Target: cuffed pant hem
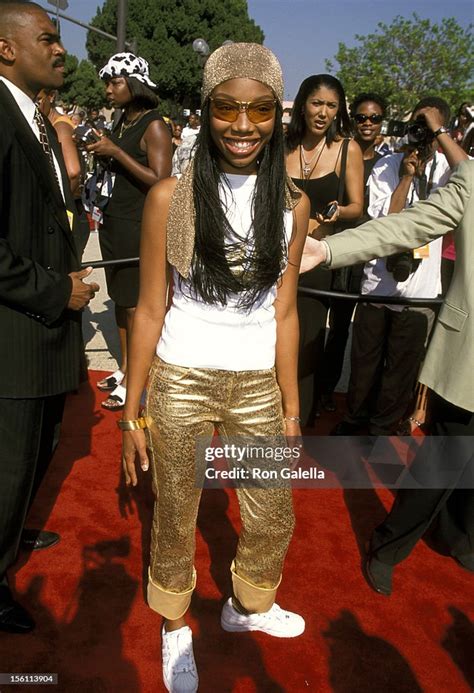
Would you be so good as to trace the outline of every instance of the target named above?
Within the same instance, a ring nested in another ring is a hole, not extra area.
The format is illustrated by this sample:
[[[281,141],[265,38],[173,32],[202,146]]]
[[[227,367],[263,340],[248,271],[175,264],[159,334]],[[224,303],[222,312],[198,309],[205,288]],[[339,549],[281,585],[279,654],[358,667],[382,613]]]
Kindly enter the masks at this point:
[[[196,585],[196,572],[193,568],[192,585],[186,592],[175,592],[167,590],[153,581],[149,571],[147,592],[148,606],[168,620],[175,620],[182,617],[188,609],[191,601],[192,594]]]
[[[276,585],[271,588],[266,588],[257,586],[240,577],[235,571],[235,562],[232,562],[231,569],[233,589],[234,595],[240,604],[250,613],[263,613],[270,610],[275,601],[276,593],[281,581],[281,576]]]

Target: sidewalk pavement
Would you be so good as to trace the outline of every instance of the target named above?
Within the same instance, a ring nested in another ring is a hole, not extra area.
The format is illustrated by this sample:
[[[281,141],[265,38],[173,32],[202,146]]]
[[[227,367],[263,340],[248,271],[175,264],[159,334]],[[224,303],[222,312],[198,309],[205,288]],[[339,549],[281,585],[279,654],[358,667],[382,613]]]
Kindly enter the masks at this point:
[[[114,371],[118,368],[117,362],[120,352],[118,334],[115,321],[114,306],[107,293],[104,269],[96,269],[91,274],[88,280],[92,279],[100,285],[100,289],[93,300],[83,313],[83,332],[88,368],[93,370]],[[98,236],[98,232],[91,232],[83,257],[84,263],[101,259],[101,255]]]

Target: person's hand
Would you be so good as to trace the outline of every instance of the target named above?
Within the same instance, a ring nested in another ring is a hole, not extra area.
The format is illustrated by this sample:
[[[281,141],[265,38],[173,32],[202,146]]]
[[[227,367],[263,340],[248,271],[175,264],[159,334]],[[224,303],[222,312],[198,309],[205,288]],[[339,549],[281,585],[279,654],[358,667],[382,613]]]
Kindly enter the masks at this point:
[[[339,203],[335,200],[329,203],[328,206],[333,204],[337,205],[335,211],[330,217],[323,217],[320,213],[316,213],[315,217],[317,221],[321,224],[328,224],[336,222],[340,215]]]
[[[297,421],[285,419],[285,434],[289,447],[295,447],[295,445],[299,445],[301,442],[302,435],[300,423]]]
[[[78,311],[83,309],[95,295],[95,294],[100,288],[96,282],[86,283],[83,280],[91,274],[93,268],[89,267],[77,272],[73,272],[69,274],[72,280],[72,289],[67,308]]]
[[[412,177],[416,175],[421,165],[421,161],[418,150],[409,150],[405,152],[401,167],[401,176],[410,176]]]
[[[310,236],[307,236],[304,247],[300,267],[300,274],[308,271],[327,260],[326,249],[326,245],[320,241]]]
[[[427,125],[431,132],[436,132],[440,128],[444,126],[444,122],[441,114],[439,110],[435,107],[426,107],[421,109],[417,112],[417,116],[424,116]]]
[[[134,431],[123,431],[122,462],[125,475],[125,481],[127,486],[136,486],[138,481],[137,478],[135,462],[137,455],[143,471],[147,471],[149,467],[149,462],[146,447],[146,439],[144,429]]]
[[[303,443],[300,423],[296,421],[285,419],[285,434],[288,448],[292,449],[295,448],[299,448],[300,454],[295,456],[289,460],[289,466],[292,471],[297,467],[301,460],[301,455],[303,448]]]
[[[94,154],[101,157],[110,157],[114,158],[119,150],[120,152],[120,147],[112,141],[109,137],[105,136],[101,136],[99,140],[92,144],[86,146],[86,151]]]

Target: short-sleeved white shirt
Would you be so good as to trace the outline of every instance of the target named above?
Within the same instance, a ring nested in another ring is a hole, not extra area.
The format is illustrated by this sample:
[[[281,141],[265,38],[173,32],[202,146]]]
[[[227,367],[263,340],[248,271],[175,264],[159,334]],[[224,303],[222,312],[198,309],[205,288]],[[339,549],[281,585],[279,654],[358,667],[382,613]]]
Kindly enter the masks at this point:
[[[387,270],[384,258],[376,259],[366,263],[360,293],[390,296],[429,298],[435,298],[441,293],[440,269],[442,246],[442,239],[439,238],[429,244],[429,257],[422,260],[416,271],[403,282],[396,282],[392,273]],[[369,187],[369,215],[374,218],[386,216],[389,209],[391,197],[399,182],[399,171],[403,156],[401,152],[381,158],[375,165],[368,183]],[[444,185],[448,182],[451,170],[445,156],[437,151],[426,166],[425,174],[429,182],[431,190]],[[413,179],[407,197],[406,208],[419,200],[418,181]],[[402,310],[403,306],[389,305],[392,310]]]

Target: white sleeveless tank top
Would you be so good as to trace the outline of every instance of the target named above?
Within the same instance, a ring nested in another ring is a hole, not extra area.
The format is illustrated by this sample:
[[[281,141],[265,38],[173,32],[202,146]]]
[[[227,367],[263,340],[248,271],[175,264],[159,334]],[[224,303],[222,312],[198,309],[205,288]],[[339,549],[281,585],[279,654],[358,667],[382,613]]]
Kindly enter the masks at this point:
[[[278,285],[273,285],[249,312],[238,307],[238,294],[229,295],[227,305],[210,305],[203,302],[199,296],[193,296],[189,284],[181,279],[181,286],[177,272],[173,267],[173,296],[171,306],[167,312],[156,352],[159,357],[167,363],[189,367],[210,368],[236,371],[270,369],[275,363],[276,325],[274,303]],[[228,241],[245,239],[252,244],[252,198],[257,176],[226,174],[227,185],[220,185],[220,196],[228,220],[236,237]],[[293,217],[291,210],[285,210],[284,217],[285,238],[288,246],[292,233]]]

